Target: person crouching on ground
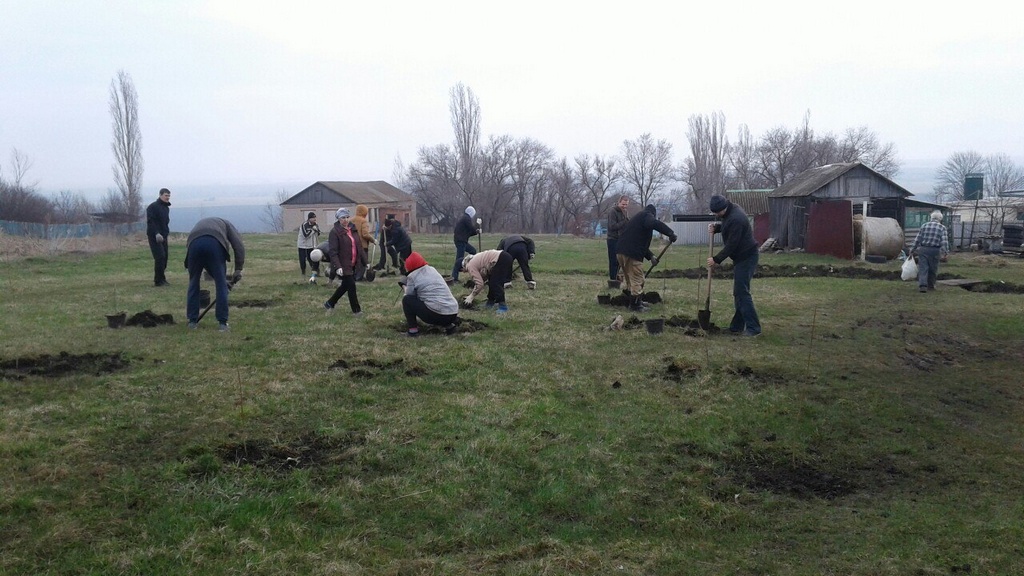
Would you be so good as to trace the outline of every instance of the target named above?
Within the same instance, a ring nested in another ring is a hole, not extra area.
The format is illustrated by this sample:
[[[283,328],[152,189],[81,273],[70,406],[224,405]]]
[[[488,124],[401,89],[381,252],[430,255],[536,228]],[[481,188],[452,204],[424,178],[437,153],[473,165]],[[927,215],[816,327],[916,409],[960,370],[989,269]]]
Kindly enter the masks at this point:
[[[472,277],[474,284],[472,291],[463,301],[466,306],[471,306],[476,296],[481,292],[486,284],[488,290],[486,308],[491,308],[497,305],[497,314],[503,314],[507,312],[508,308],[505,302],[505,294],[504,285],[511,278],[513,258],[509,253],[502,250],[486,250],[473,255],[466,255],[463,260],[462,270],[469,273]]]
[[[326,310],[333,310],[341,297],[347,293],[352,313],[357,316],[361,315],[361,309],[357,296],[354,272],[359,263],[365,261],[365,253],[362,249],[356,233],[349,225],[350,213],[346,208],[340,208],[336,213],[336,221],[329,235],[329,253],[332,267],[340,279],[340,284],[329,299],[323,305]]]
[[[673,243],[677,240],[677,236],[668,225],[657,219],[655,205],[649,204],[640,212],[629,220],[621,232],[616,245],[618,262],[626,283],[624,292],[628,292],[631,299],[630,310],[643,313],[649,309],[643,301],[643,292],[645,277],[643,269],[643,259],[650,260],[654,266],[659,262],[650,248],[655,229],[667,237]]]
[[[948,235],[945,226],[941,224],[943,214],[937,210],[931,213],[929,222],[925,223],[920,229],[911,248],[911,254],[918,256],[918,271],[919,292],[925,292],[935,289],[936,279],[940,261],[946,261],[949,253]]]
[[[453,334],[457,327],[459,305],[441,274],[434,268],[430,266],[418,252],[413,251],[404,261],[408,273],[403,286],[405,295],[402,300],[403,311],[407,320],[408,336],[419,336],[418,318],[431,325],[443,326],[446,334]]]
[[[519,265],[528,289],[532,290],[536,288],[536,284],[530,267],[529,262],[535,255],[535,244],[533,240],[526,236],[520,235],[513,235],[503,238],[498,244],[497,249],[507,251]],[[511,287],[511,276],[506,284],[506,288]]]
[[[729,327],[731,333],[747,336],[759,336],[762,330],[750,291],[751,281],[756,271],[759,259],[758,244],[754,238],[749,218],[741,208],[723,196],[715,194],[711,197],[709,205],[710,211],[723,220],[719,223],[710,223],[708,227],[710,235],[721,231],[724,246],[715,256],[707,258],[708,269],[728,258],[732,258],[734,281],[733,290],[735,311]]]
[[[212,277],[216,287],[216,304],[215,313],[221,332],[229,331],[228,318],[229,311],[228,300],[229,287],[226,275],[226,262],[232,261],[228,252],[229,246],[234,255],[234,269],[231,282],[232,286],[241,280],[245,259],[245,251],[242,239],[236,228],[228,221],[218,217],[209,217],[198,221],[187,238],[184,264],[189,274],[186,308],[189,329],[197,329],[200,312],[200,280],[204,270]]]

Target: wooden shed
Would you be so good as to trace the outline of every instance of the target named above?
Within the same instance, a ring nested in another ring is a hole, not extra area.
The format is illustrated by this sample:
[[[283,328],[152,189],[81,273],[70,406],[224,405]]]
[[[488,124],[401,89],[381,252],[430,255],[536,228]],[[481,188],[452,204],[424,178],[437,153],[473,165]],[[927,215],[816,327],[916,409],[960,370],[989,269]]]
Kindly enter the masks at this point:
[[[901,224],[904,220],[904,200],[914,194],[859,162],[826,165],[806,170],[769,194],[770,234],[780,248],[803,249],[808,252],[850,258],[854,257],[853,214],[865,214],[871,217],[892,218]]]
[[[335,222],[334,215],[338,208],[345,207],[355,216],[355,206],[362,204],[369,209],[368,220],[372,223],[379,223],[388,215],[398,219],[407,230],[416,231],[416,201],[413,196],[384,181],[355,182],[339,181],[318,181],[280,203],[285,231],[296,230],[306,219],[307,212],[316,212],[321,228],[325,230]]]

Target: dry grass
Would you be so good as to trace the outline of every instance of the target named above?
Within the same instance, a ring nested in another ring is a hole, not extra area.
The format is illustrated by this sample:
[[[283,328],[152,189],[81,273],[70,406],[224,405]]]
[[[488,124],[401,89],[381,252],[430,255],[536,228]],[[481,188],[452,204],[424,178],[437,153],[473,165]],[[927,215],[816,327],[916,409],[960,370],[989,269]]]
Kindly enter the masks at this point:
[[[145,236],[140,234],[135,234],[128,236],[99,235],[82,238],[71,238],[67,237],[53,238],[37,238],[9,235],[0,230],[0,262],[8,263],[20,261],[28,258],[53,257],[69,254],[95,254],[135,248],[147,244]]]

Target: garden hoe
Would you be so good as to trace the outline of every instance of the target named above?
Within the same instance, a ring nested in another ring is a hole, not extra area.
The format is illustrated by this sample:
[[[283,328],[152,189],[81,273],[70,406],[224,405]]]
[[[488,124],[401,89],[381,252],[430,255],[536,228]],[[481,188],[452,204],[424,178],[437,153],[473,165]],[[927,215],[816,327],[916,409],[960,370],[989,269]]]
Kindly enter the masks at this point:
[[[700,328],[705,331],[708,331],[711,325],[710,299],[711,295],[711,283],[713,266],[708,266],[708,278],[707,295],[704,309],[698,311],[698,323]],[[709,257],[713,257],[714,233],[709,233]]]

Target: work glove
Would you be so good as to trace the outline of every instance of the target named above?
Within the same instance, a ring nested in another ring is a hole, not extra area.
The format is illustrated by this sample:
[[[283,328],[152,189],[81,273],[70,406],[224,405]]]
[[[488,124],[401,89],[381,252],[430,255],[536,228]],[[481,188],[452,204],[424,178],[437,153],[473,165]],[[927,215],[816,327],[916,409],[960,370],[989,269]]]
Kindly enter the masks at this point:
[[[652,257],[651,260],[652,265],[655,266],[659,263],[659,259],[656,257]]]
[[[467,306],[468,306],[472,305],[474,298],[472,294],[467,296],[463,299],[463,303]]]
[[[670,243],[674,244],[677,240],[677,235],[673,234],[668,237],[670,241]]]
[[[155,240],[159,243],[163,243],[164,241],[164,236],[161,234],[157,233],[155,236]]]
[[[241,281],[242,277],[242,270],[235,270],[232,276],[232,284],[236,284]]]
[[[531,260],[533,259],[535,255],[534,253],[530,253],[529,255],[529,259]]]
[[[477,218],[476,221],[477,227],[482,226],[482,220],[481,218]]]

